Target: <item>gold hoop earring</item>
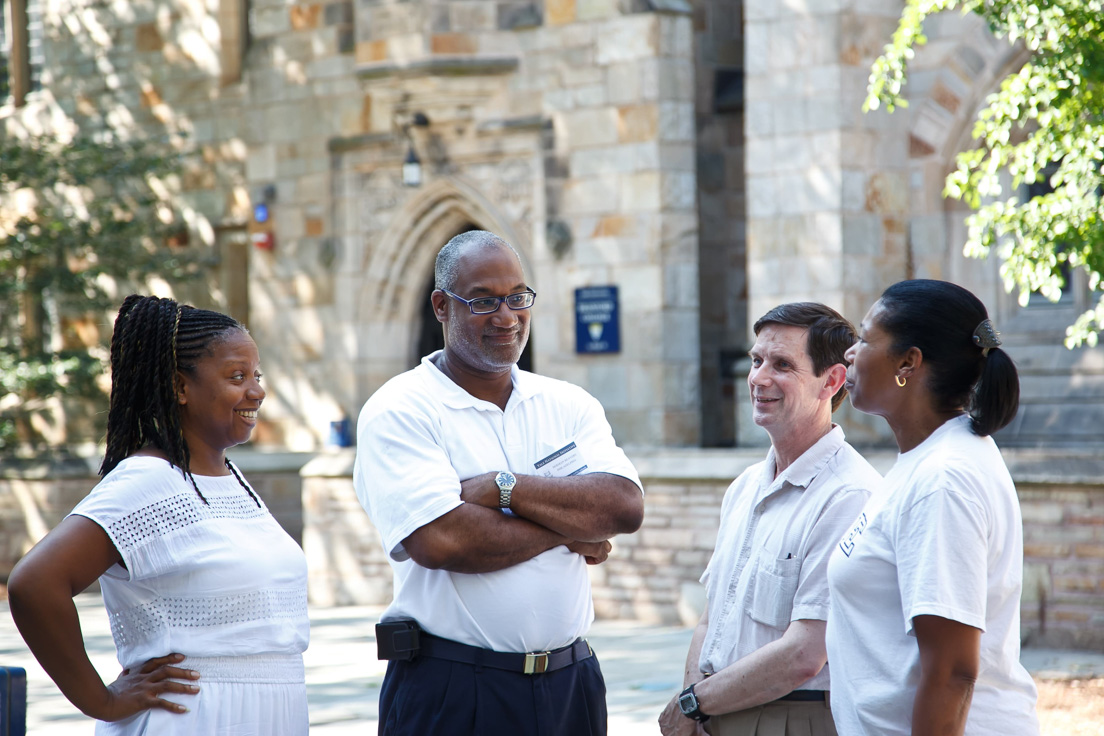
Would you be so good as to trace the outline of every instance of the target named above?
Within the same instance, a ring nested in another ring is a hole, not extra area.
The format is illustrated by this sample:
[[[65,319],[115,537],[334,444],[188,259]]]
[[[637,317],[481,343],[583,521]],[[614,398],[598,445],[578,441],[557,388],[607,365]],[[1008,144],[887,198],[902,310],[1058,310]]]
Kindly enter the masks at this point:
[[[899,387],[905,387],[907,380],[899,375],[895,375],[895,381]]]

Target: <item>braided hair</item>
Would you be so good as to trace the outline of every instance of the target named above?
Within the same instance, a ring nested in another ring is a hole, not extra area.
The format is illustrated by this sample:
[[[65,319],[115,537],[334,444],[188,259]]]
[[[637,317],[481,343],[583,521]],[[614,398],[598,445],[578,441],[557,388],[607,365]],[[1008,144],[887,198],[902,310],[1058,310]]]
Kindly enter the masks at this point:
[[[172,299],[135,295],[125,298],[115,321],[110,350],[111,374],[110,408],[108,413],[106,451],[99,473],[102,477],[112,470],[125,458],[148,445],[163,451],[169,462],[188,478],[202,501],[207,503],[190,470],[190,453],[182,430],[177,399],[178,373],[194,376],[198,360],[210,354],[211,347],[233,330],[248,333],[244,326],[227,315],[178,303]],[[260,500],[227,460],[226,464],[260,508]]]

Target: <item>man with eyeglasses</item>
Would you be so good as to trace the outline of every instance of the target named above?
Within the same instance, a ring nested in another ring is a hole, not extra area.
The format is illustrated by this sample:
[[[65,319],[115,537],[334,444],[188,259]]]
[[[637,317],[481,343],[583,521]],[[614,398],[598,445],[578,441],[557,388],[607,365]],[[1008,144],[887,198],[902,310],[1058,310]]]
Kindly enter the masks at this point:
[[[606,734],[605,685],[595,656],[583,636],[594,618],[587,566],[605,561],[613,535],[636,531],[643,519],[642,489],[636,471],[616,443],[600,404],[580,387],[520,370],[515,366],[528,339],[530,312],[537,294],[527,285],[517,252],[494,234],[474,230],[451,239],[437,255],[432,307],[444,330],[445,348],[423,358],[419,366],[389,381],[368,400],[360,414],[354,484],[359,498],[380,533],[394,573],[394,599],[376,628],[380,657],[390,660],[380,696],[379,734],[389,736],[462,735],[581,736]]]

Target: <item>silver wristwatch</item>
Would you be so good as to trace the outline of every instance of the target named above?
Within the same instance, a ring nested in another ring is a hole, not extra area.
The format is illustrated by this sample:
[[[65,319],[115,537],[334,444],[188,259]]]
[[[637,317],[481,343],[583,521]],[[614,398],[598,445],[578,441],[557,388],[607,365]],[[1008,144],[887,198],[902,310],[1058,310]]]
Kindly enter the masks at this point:
[[[495,482],[499,490],[499,502],[500,508],[510,508],[512,497],[512,491],[516,484],[516,477],[510,471],[500,471],[495,478]]]

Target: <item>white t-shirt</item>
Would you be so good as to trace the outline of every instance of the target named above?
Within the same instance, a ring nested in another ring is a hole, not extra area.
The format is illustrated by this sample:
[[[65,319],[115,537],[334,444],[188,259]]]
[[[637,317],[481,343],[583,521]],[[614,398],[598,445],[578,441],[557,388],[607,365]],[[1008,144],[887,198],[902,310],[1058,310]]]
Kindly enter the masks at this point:
[[[869,496],[870,489],[881,481],[881,477],[844,439],[843,429],[836,426],[776,477],[775,449],[770,449],[765,460],[745,470],[729,487],[723,500],[716,548],[701,580],[706,586],[709,621],[699,660],[700,671],[713,674],[780,638],[793,620],[827,620],[829,605],[826,568],[830,554]],[[800,688],[824,690],[830,689],[827,666]]]
[[[919,446],[902,454],[831,557],[827,573],[833,602],[827,629],[828,654],[833,670],[832,711],[840,734],[890,736],[910,734],[914,701],[920,676],[919,652],[912,623],[915,616],[934,615],[981,629],[980,666],[965,731],[968,736],[1031,736],[1040,732],[1035,714],[1036,689],[1029,675],[1019,662],[1020,608],[1023,551],[1021,518],[1014,484],[992,438],[973,435],[966,415],[947,421]]]
[[[460,505],[461,481],[487,472],[508,470],[516,474],[541,474],[535,464],[574,444],[564,456],[578,458],[577,468],[560,465],[556,474],[603,472],[619,475],[641,485],[636,471],[614,439],[599,402],[578,386],[512,368],[513,389],[505,410],[469,395],[431,363],[436,354],[423,358],[419,366],[386,382],[365,404],[358,420],[358,448],[353,481],[359,499],[380,533],[394,573],[394,599],[382,619],[414,618],[430,633],[474,646],[512,652],[541,651],[566,645],[585,633],[594,618],[588,573],[583,558],[560,545],[516,566],[490,573],[468,574],[422,568],[410,559],[402,543],[412,532]]]

